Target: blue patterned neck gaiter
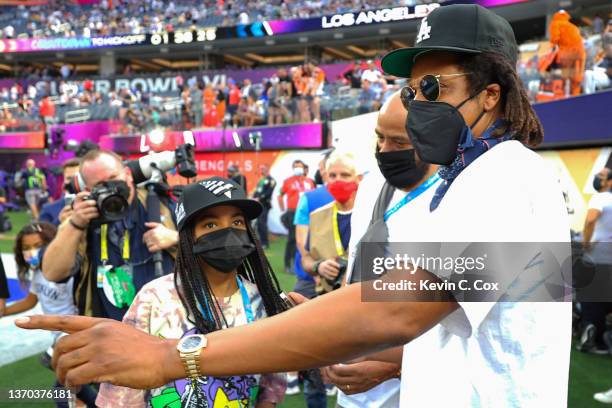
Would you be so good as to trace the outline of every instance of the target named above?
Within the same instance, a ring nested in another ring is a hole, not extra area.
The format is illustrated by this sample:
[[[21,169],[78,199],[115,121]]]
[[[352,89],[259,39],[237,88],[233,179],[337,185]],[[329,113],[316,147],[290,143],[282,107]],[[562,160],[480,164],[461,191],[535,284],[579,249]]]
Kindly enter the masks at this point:
[[[504,120],[499,119],[490,127],[484,132],[481,138],[476,138],[469,127],[465,126],[457,152],[455,159],[449,166],[440,166],[438,173],[443,180],[437,189],[430,204],[430,211],[434,211],[438,206],[451,185],[458,175],[476,159],[494,146],[510,138],[508,133],[502,136],[492,136],[492,133],[499,128],[507,126],[508,122]]]

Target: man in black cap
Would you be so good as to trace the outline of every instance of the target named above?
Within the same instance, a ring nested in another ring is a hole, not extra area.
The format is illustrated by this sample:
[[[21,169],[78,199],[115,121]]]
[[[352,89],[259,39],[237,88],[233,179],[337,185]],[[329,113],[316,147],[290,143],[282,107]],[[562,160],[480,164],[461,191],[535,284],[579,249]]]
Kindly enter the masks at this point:
[[[524,255],[502,250],[491,251],[482,269],[489,273],[503,267],[512,289],[480,291],[474,281],[466,290],[446,285],[458,276],[468,279],[456,267],[446,271],[412,261],[410,269],[393,262],[383,277],[352,284],[260,323],[207,335],[208,347],[199,354],[199,367],[204,374],[217,375],[286,371],[346,362],[370,352],[369,360],[398,361],[397,352],[384,352],[388,348],[404,345],[400,407],[566,407],[571,336],[571,302],[530,302],[533,293],[553,295],[541,269],[547,263],[532,262],[542,250],[535,242],[569,242],[569,227],[564,200],[557,180],[543,160],[526,147],[540,144],[544,134],[515,70],[517,44],[508,21],[477,5],[448,5],[434,10],[421,24],[415,47],[395,51],[383,59],[382,66],[387,73],[412,79],[403,91],[403,103],[409,109],[407,132],[415,149],[409,154],[427,163],[439,164],[441,182],[429,202],[430,214],[418,221],[429,228],[405,228],[405,242],[441,242],[444,250],[452,242],[528,242]],[[154,339],[116,323],[76,317],[58,318],[41,316],[17,323],[22,327],[81,331],[58,341],[58,375],[62,382],[66,374],[72,384],[84,383],[100,377],[118,384],[142,387],[185,376],[174,340]],[[416,197],[404,196],[383,214],[392,218],[399,208]],[[367,280],[377,262],[361,267],[361,276]],[[486,302],[470,297],[469,288],[474,288]],[[380,301],[364,301],[363,295]],[[352,393],[348,385],[342,391]]]

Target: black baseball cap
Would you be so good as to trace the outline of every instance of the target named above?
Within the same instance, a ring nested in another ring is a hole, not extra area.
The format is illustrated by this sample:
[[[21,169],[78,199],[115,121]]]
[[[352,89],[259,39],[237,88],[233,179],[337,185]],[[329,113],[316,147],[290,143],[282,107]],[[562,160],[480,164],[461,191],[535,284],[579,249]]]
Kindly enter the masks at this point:
[[[247,219],[251,220],[257,218],[263,210],[262,205],[257,201],[248,198],[243,188],[238,184],[232,180],[220,177],[212,177],[187,185],[183,190],[176,210],[177,226],[180,233],[188,222],[200,211],[212,207],[222,205],[229,205],[234,206],[242,210]]]
[[[381,64],[385,73],[404,78],[410,77],[415,60],[421,54],[431,51],[447,51],[474,54],[485,52],[496,52],[506,57],[512,64],[516,65],[518,54],[518,48],[512,27],[504,18],[481,6],[474,4],[456,4],[454,5],[442,6],[434,10],[426,17],[422,19],[414,47],[398,49],[390,52],[383,57]]]

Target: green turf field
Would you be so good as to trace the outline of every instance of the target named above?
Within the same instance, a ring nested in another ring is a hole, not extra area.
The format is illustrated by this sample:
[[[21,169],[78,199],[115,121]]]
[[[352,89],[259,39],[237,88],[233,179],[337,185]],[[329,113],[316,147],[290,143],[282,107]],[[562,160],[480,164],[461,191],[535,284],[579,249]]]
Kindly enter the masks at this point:
[[[574,408],[603,407],[605,406],[593,400],[592,395],[596,392],[605,390],[612,387],[612,357],[590,355],[573,351],[571,356],[569,406]],[[54,378],[51,372],[41,367],[38,362],[38,356],[34,356],[0,368],[0,388],[24,388],[37,389],[46,388],[53,384]],[[271,263],[284,290],[290,291],[296,278],[283,272],[283,261],[284,239],[280,238],[272,241],[270,248],[267,252]],[[29,219],[25,213],[11,213],[10,216],[15,227],[13,232],[0,236],[0,252],[11,252],[15,233]],[[306,407],[302,394],[296,396],[288,397],[280,407],[287,408]],[[35,404],[12,404],[11,407],[28,407],[47,408],[53,405]],[[334,399],[330,399],[329,407],[334,407]],[[552,377],[558,373],[549,373]]]

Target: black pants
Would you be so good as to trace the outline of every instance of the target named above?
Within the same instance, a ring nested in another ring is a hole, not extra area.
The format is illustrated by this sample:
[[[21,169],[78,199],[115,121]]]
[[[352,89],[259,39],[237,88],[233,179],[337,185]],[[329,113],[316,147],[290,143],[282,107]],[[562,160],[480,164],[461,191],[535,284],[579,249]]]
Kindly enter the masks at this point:
[[[293,222],[295,214],[295,210],[287,210],[281,217],[281,221],[282,223],[288,231],[287,241],[285,250],[284,263],[286,269],[291,269],[295,258],[297,247],[296,248],[295,226]]]
[[[612,303],[608,302],[581,302],[582,314],[582,328],[589,324],[593,324],[596,328],[596,335],[595,340],[597,345],[601,347],[606,347],[602,336],[606,329],[606,317],[608,313],[612,313]]]
[[[263,210],[257,220],[257,230],[262,246],[269,246],[268,233],[268,227],[267,225],[269,209],[265,204]]]

